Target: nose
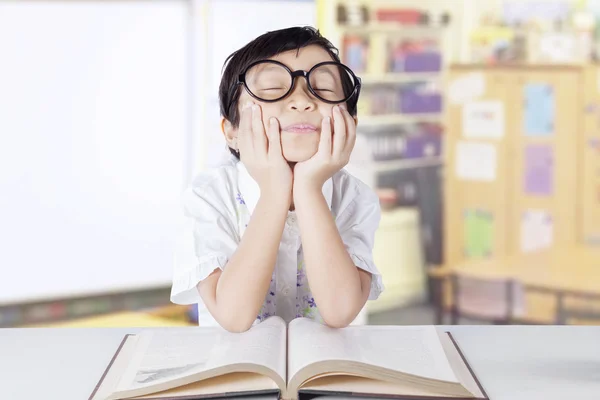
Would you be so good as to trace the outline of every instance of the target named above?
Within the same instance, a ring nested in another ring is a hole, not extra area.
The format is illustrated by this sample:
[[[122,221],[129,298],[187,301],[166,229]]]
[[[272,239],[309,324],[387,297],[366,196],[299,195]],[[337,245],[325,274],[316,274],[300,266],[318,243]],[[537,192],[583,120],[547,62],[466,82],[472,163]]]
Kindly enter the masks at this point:
[[[306,80],[299,77],[297,80],[292,92],[288,98],[288,108],[293,111],[304,112],[312,111],[316,109],[316,102],[314,96],[309,92]]]

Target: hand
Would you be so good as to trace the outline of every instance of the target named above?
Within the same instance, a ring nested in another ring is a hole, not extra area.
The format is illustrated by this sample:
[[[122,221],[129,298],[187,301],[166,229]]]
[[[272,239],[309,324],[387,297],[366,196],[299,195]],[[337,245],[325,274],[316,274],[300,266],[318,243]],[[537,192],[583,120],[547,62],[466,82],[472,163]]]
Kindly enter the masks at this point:
[[[259,105],[250,103],[244,107],[241,114],[240,125],[238,131],[238,142],[241,160],[254,180],[258,183],[262,194],[285,196],[291,201],[291,193],[293,182],[293,173],[282,153],[279,122],[276,118],[271,118],[268,124],[267,135],[262,119],[262,113]]]
[[[316,154],[308,160],[297,163],[294,168],[294,188],[299,187],[307,187],[322,190],[323,184],[337,172],[347,165],[356,140],[356,125],[354,120],[344,108],[336,105],[333,109],[333,135],[332,132],[332,125],[330,117],[323,118],[319,146]]]

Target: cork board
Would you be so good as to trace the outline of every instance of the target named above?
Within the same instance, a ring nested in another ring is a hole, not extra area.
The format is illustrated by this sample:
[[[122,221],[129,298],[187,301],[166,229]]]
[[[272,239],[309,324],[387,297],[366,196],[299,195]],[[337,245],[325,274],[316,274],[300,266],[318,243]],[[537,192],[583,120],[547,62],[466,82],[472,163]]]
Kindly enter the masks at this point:
[[[581,151],[581,156],[578,160],[582,173],[578,178],[579,194],[581,201],[579,220],[579,242],[600,247],[600,66],[591,65],[585,68],[584,102],[583,132],[579,147]]]
[[[510,235],[509,252],[515,254],[534,251],[556,245],[574,244],[577,240],[577,210],[578,144],[580,140],[582,119],[579,106],[582,98],[583,70],[557,67],[553,69],[538,70],[531,68],[514,72],[511,88],[512,100],[509,113],[516,128],[510,136],[509,153],[513,167],[509,178],[508,193],[511,206],[508,229],[516,234]]]
[[[455,91],[475,94],[457,101],[449,101],[446,105],[446,120],[445,155],[446,165],[444,179],[445,194],[444,203],[445,232],[444,249],[444,263],[451,264],[469,258],[477,258],[506,255],[507,185],[508,168],[507,163],[507,121],[506,112],[507,88],[506,73],[502,71],[487,71],[483,69],[460,65],[451,67],[448,72],[448,87],[454,89],[454,83],[462,85],[466,82],[474,87],[461,88]]]

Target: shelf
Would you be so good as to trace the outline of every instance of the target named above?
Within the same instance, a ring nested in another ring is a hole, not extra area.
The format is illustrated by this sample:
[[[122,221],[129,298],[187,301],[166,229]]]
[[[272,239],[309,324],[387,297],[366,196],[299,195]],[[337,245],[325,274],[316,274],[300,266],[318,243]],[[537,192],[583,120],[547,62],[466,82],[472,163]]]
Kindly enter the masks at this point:
[[[420,114],[400,114],[382,115],[358,116],[358,128],[365,127],[369,127],[381,125],[408,124],[411,124],[423,122],[442,122],[443,117],[443,113],[424,113]]]
[[[383,24],[372,24],[361,26],[339,26],[338,30],[343,34],[347,33],[358,34],[367,34],[375,32],[387,33],[404,36],[413,36],[418,35],[429,36],[432,34],[440,35],[443,31],[443,27],[419,26],[396,24],[397,23]]]
[[[374,166],[373,168],[375,172],[385,172],[425,167],[442,165],[443,161],[442,157],[422,157],[424,158],[406,159],[374,162]]]
[[[436,80],[442,78],[442,71],[436,72],[418,72],[410,73],[412,72],[396,73],[388,73],[380,75],[365,75],[360,77],[362,85],[370,85],[377,84],[394,83],[415,82],[425,80]]]

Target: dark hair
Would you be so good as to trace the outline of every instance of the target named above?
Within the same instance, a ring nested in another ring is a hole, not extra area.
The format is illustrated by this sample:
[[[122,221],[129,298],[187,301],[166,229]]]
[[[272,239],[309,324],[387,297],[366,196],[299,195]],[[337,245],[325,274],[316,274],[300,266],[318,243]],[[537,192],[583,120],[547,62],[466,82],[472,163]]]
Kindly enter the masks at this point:
[[[334,61],[340,62],[338,49],[315,28],[308,27],[294,27],[268,32],[258,37],[228,56],[224,64],[224,69],[219,87],[220,112],[223,117],[232,123],[234,127],[238,126],[240,118],[238,110],[238,103],[241,93],[242,87],[237,84],[239,75],[243,73],[247,66],[256,61],[266,59],[286,51],[297,50],[310,45],[318,45],[327,51]],[[357,109],[357,96],[352,96],[347,102],[347,110],[352,116],[356,115]],[[347,96],[353,88],[351,84],[343,86]],[[239,152],[229,148],[232,154],[239,158]]]

